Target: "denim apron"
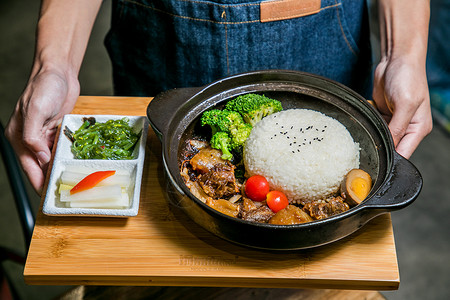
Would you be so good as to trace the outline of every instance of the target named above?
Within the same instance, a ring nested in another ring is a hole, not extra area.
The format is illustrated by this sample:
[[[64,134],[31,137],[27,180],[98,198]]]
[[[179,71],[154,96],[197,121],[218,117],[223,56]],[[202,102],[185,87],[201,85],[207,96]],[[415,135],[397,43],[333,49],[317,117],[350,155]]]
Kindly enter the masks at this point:
[[[153,96],[163,91],[177,87],[201,86],[229,75],[255,70],[276,69],[296,70],[318,74],[345,84],[364,96],[369,97],[371,93],[371,56],[367,10],[365,0],[323,0],[318,2],[320,9],[316,12],[305,16],[261,22],[261,4],[266,1],[243,0],[113,0],[111,28],[106,37],[105,42],[113,67],[114,88],[117,95],[138,96]]]

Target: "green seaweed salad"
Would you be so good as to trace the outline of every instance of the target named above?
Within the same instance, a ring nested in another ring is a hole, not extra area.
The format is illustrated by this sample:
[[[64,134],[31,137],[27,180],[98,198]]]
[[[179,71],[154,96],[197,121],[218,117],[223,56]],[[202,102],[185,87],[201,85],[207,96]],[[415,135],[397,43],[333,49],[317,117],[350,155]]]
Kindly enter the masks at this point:
[[[132,128],[129,124],[129,119],[125,117],[117,120],[109,120],[105,122],[96,122],[95,118],[92,117],[88,118],[83,118],[83,123],[79,129],[73,132],[66,126],[63,133],[72,141],[71,149],[76,159],[103,159],[110,160],[133,159],[133,151],[141,133],[134,133]]]

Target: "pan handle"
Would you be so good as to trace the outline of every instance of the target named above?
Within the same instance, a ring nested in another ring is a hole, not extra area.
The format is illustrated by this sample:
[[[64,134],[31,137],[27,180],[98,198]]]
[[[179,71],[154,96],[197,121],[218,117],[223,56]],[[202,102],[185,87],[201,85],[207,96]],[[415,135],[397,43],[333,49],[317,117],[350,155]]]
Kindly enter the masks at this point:
[[[193,88],[177,88],[166,91],[161,93],[154,97],[150,103],[147,108],[147,116],[153,129],[160,138],[166,131],[170,121],[179,109],[185,105],[188,100],[202,89],[201,87],[195,87]]]
[[[418,196],[422,188],[423,182],[422,176],[416,167],[411,162],[394,151],[394,158],[392,171],[389,176],[389,177],[376,193],[364,203],[364,206],[368,208],[376,208],[390,210],[395,210],[403,208],[412,203]]]

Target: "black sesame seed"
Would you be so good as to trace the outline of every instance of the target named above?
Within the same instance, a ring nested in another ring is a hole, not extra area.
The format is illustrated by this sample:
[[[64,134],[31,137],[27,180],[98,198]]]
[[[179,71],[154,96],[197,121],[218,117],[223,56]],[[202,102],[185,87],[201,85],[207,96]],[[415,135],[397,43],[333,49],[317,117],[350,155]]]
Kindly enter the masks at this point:
[[[293,129],[293,126],[291,126],[291,129]]]
[[[322,132],[325,132],[325,130],[322,130]]]

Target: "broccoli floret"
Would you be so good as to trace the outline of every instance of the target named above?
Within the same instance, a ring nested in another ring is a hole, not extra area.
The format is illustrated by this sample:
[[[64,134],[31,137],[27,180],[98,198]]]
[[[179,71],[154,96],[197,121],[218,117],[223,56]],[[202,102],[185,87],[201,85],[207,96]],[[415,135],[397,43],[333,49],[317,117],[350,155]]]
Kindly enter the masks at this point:
[[[221,130],[226,132],[231,133],[236,130],[243,126],[245,126],[245,123],[242,117],[238,112],[227,110],[223,110],[221,116],[223,119],[221,123]]]
[[[262,95],[254,94],[247,94],[236,97],[228,102],[225,108],[227,110],[238,112],[243,118],[245,122],[253,126],[258,122],[264,117],[268,115],[282,110],[282,106],[280,101],[268,98]]]
[[[283,109],[280,101],[268,98],[266,98],[270,100],[266,102],[263,106],[263,112],[264,116],[268,116],[269,115],[280,111]]]
[[[221,158],[225,160],[230,160],[234,157],[233,156],[231,152],[232,147],[231,144],[232,141],[230,136],[225,132],[221,131],[223,132],[218,132],[213,135],[210,142],[212,147],[214,148],[222,151],[222,155]]]
[[[244,125],[239,128],[235,130],[231,133],[231,144],[233,152],[238,158],[242,158],[243,154],[243,147],[245,142],[250,134],[251,131],[253,127],[250,124],[244,123]]]
[[[202,126],[209,125],[212,130],[212,136],[216,133],[221,131],[229,133],[234,130],[246,124],[245,123],[242,117],[238,112],[225,110],[214,109],[204,112],[201,118],[201,122]]]
[[[232,160],[233,156],[232,151],[236,150],[236,153],[241,153],[243,144],[250,133],[252,126],[244,122],[243,118],[239,113],[234,111],[214,109],[204,112],[201,118],[201,124],[210,126],[212,130],[212,138],[210,141],[212,147],[221,150],[223,154],[222,159]]]
[[[253,127],[249,124],[245,124],[235,130],[231,132],[232,146],[233,150],[240,152],[242,151],[242,148],[251,131]]]
[[[201,125],[203,126],[208,125],[211,127],[212,131],[212,135],[220,131],[222,131],[221,128],[225,126],[222,123],[224,119],[222,116],[222,110],[216,109],[211,109],[213,110],[206,111],[202,114],[201,121]]]

